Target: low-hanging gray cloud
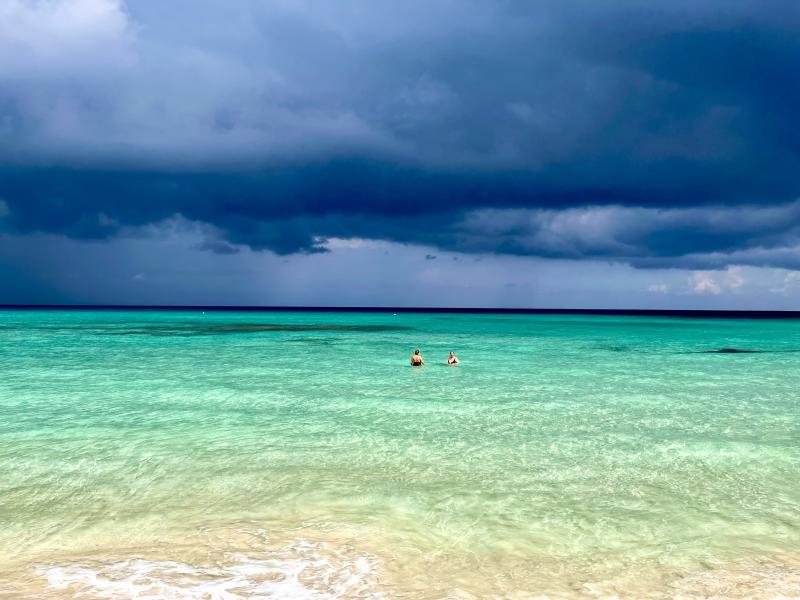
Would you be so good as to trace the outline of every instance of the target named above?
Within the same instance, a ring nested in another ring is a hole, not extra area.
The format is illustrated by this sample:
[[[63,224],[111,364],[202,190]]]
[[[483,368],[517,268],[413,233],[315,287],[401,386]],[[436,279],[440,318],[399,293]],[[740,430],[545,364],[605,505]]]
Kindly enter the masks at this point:
[[[563,258],[608,258],[641,267],[721,268],[729,263],[800,268],[800,202],[772,206],[704,207],[662,209],[616,206],[587,207],[558,210],[482,210],[473,212],[454,228],[454,239],[459,249],[479,252],[501,247],[505,253]]]
[[[212,252],[231,253],[241,246],[284,253],[323,251],[327,237],[362,237],[424,244],[450,250],[618,260],[641,266],[753,264],[795,265],[799,156],[797,123],[800,13],[793,2],[713,1],[487,2],[475,0],[431,2],[222,2],[215,1],[9,0],[0,9],[0,228],[19,233],[57,233],[80,239],[100,239],[176,216],[207,225],[214,233],[202,247]]]

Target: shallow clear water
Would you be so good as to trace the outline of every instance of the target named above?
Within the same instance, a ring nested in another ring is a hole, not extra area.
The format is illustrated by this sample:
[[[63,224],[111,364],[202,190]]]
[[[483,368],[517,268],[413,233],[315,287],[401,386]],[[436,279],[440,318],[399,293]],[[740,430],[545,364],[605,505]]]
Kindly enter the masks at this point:
[[[800,597],[800,322],[623,317],[417,314],[0,311],[0,589],[12,595],[97,598],[559,597]],[[407,361],[414,347],[420,347],[428,365],[414,370]],[[458,352],[462,365],[450,368],[443,363],[450,349]],[[707,352],[725,348],[761,351],[750,353]]]

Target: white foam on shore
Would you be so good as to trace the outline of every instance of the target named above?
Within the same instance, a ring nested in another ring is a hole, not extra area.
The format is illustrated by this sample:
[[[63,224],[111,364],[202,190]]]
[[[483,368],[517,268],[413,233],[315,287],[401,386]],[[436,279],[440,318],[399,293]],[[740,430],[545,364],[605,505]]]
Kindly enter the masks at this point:
[[[48,580],[49,589],[66,592],[76,598],[128,598],[140,600],[172,599],[235,600],[249,598],[328,600],[353,596],[372,599],[383,598],[381,594],[370,590],[375,582],[376,561],[369,556],[346,557],[327,545],[302,542],[282,549],[263,558],[237,554],[226,555],[224,561],[212,567],[200,567],[181,562],[131,559],[106,564],[79,564],[38,566],[36,571]]]

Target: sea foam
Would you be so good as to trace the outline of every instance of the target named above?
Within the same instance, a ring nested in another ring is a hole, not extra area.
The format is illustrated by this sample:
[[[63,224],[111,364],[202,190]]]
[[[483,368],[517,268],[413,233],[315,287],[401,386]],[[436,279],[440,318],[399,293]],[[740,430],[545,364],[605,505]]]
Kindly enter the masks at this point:
[[[372,599],[383,598],[382,594],[373,590],[375,584],[377,561],[369,556],[346,557],[326,544],[302,542],[284,548],[265,557],[231,554],[214,566],[199,566],[177,561],[130,559],[108,563],[53,565],[41,565],[35,570],[46,579],[51,590],[69,591],[75,598],[128,598],[140,600],[172,599],[237,600],[241,598],[299,599],[324,600],[353,596]]]

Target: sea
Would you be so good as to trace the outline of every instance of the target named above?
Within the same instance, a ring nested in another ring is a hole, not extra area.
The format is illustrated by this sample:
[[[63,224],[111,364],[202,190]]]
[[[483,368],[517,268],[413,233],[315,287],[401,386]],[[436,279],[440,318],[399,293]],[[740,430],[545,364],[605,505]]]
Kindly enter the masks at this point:
[[[429,599],[518,598],[800,598],[800,320],[563,314],[484,314],[401,312],[220,311],[188,310],[0,310],[0,598],[282,599],[377,598]],[[411,368],[409,358],[418,347],[427,364]],[[461,359],[458,367],[445,364],[451,350]]]

